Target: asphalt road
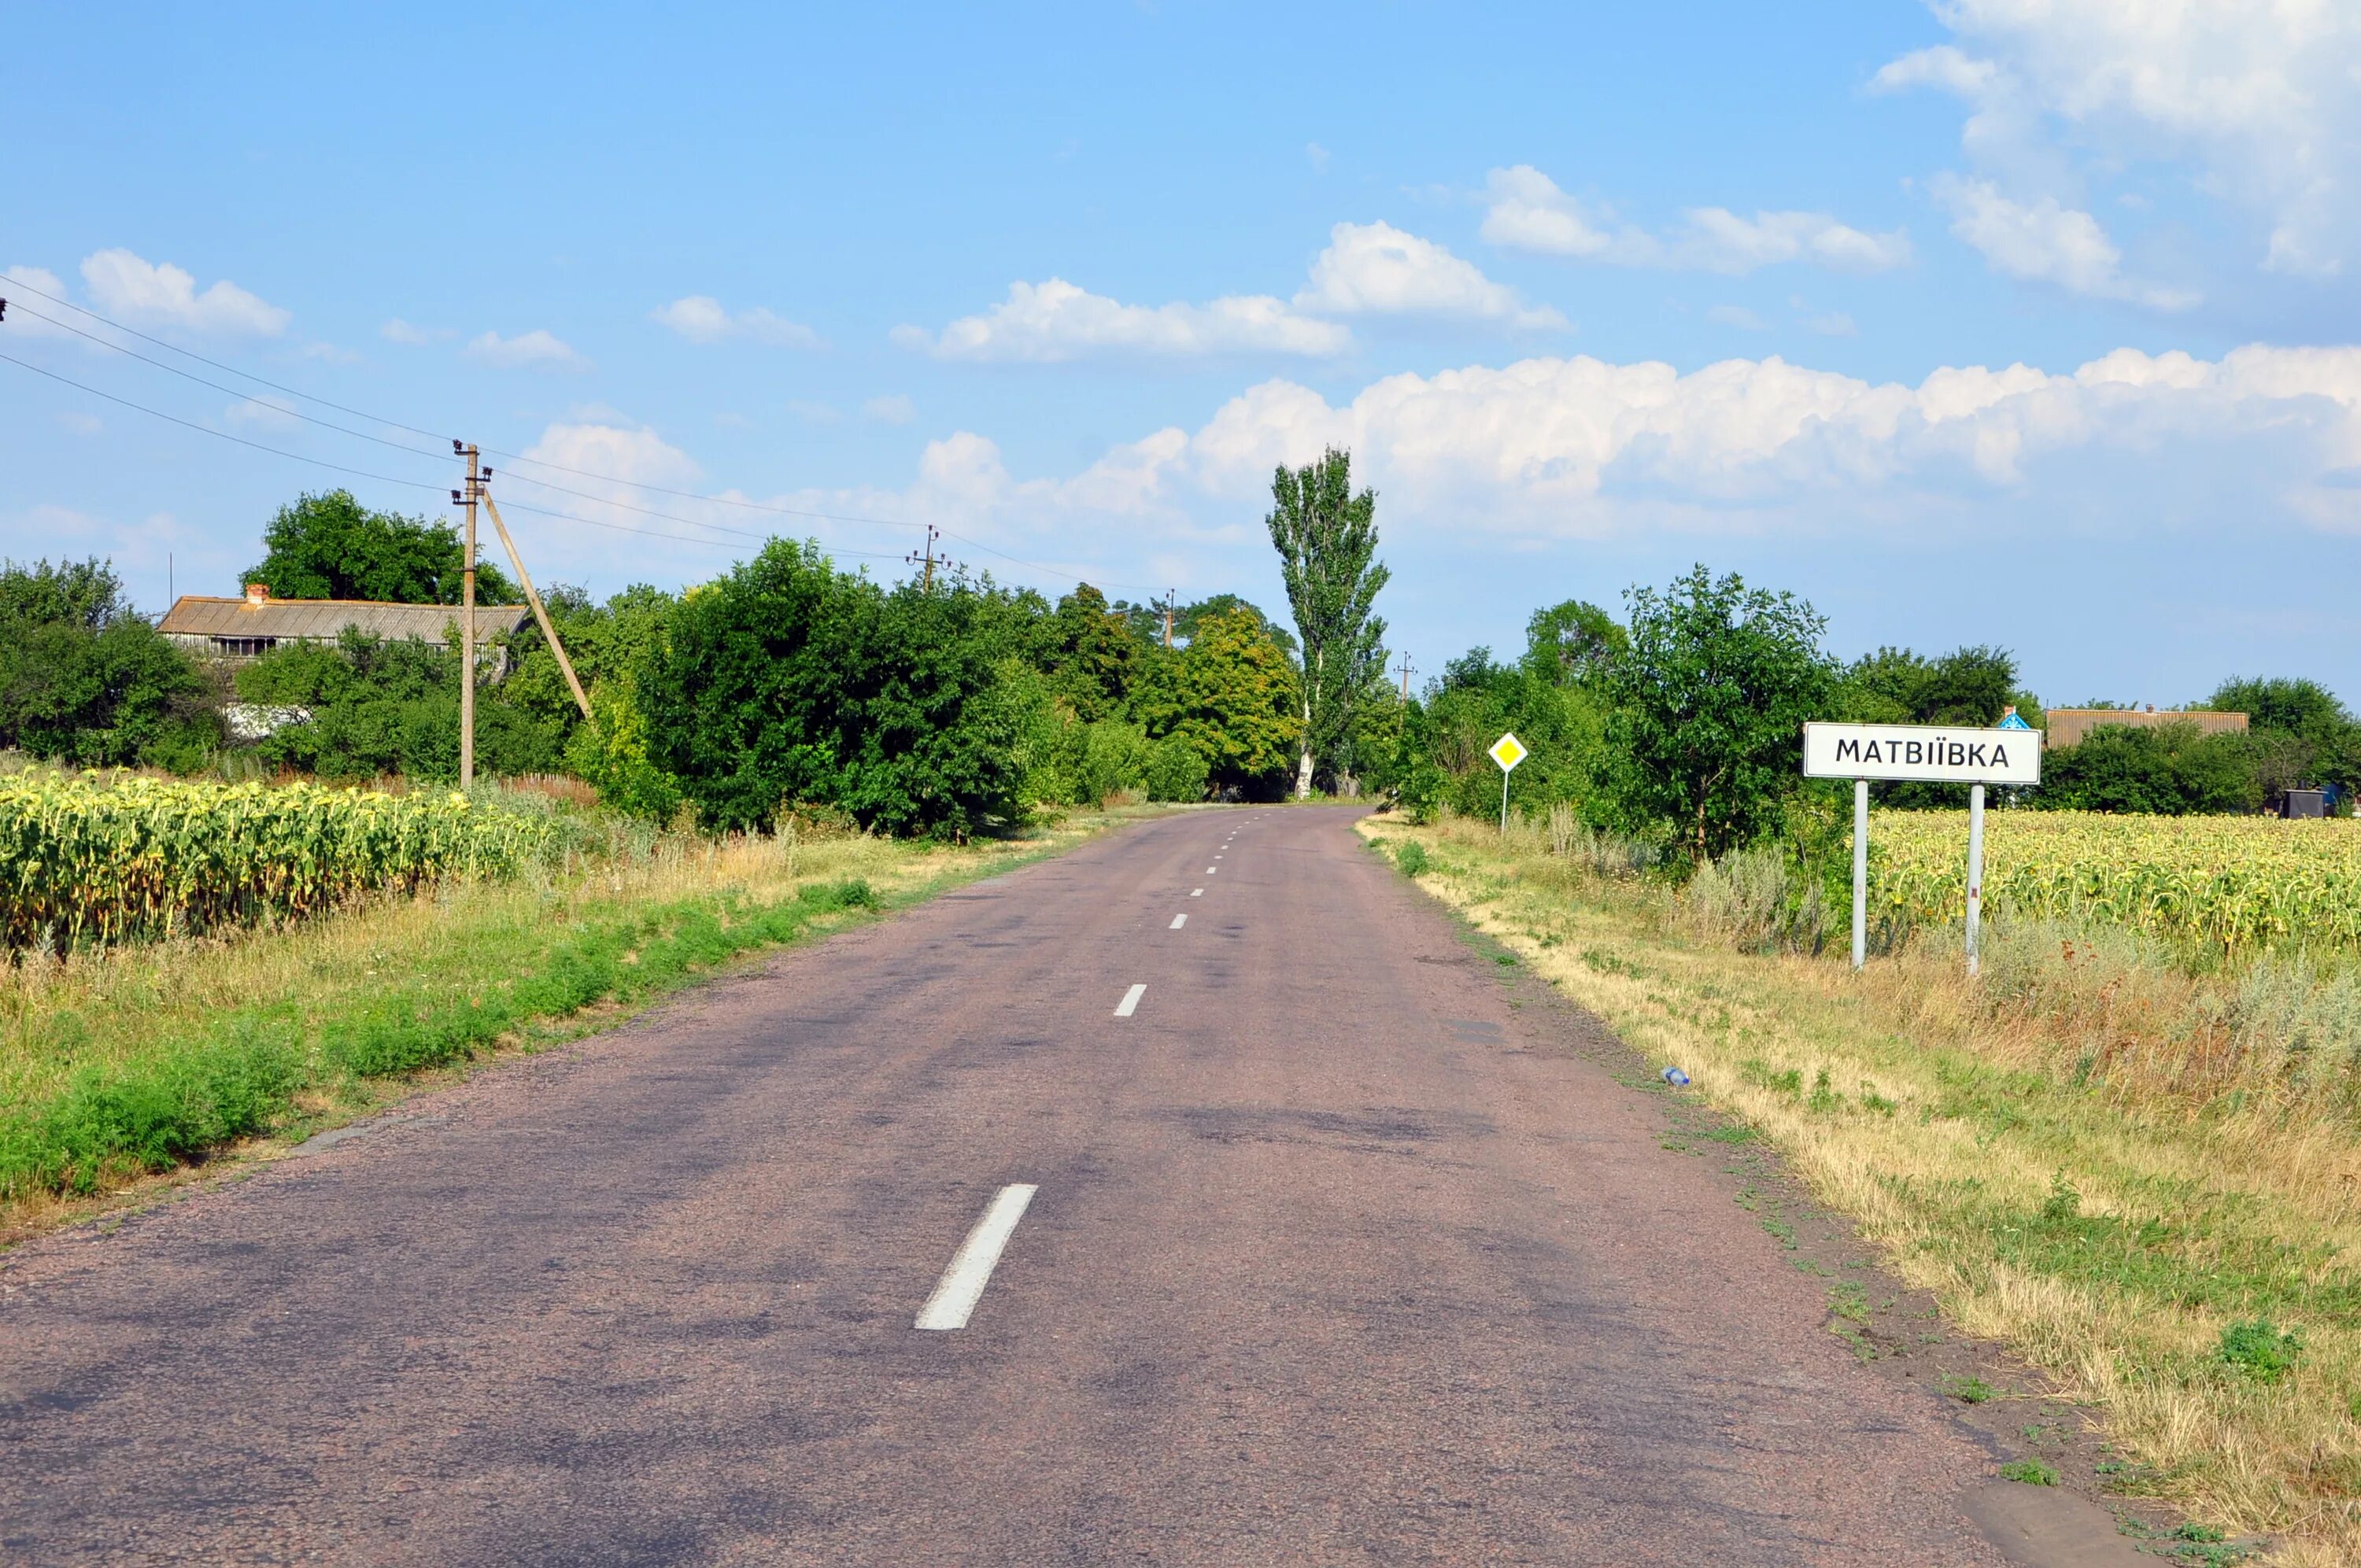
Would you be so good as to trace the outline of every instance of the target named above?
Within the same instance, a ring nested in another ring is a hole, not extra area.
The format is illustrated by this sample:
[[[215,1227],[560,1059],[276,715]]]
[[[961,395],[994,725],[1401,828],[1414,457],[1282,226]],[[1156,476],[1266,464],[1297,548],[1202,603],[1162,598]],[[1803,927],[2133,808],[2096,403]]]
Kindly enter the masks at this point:
[[[23,1250],[0,1278],[0,1560],[32,1563],[320,1560],[345,1563],[1986,1564],[2000,1561],[1960,1511],[1991,1462],[1924,1397],[1863,1372],[1825,1328],[1825,1299],[1694,1157],[1664,1151],[1657,1108],[1565,1043],[1587,1022],[1567,1008],[1510,1007],[1494,966],[1351,833],[1349,810],[1271,808],[1165,817],[702,988],[604,1037],[498,1068],[237,1185]],[[972,1226],[1008,1185],[1037,1188],[961,1330],[913,1327]]]

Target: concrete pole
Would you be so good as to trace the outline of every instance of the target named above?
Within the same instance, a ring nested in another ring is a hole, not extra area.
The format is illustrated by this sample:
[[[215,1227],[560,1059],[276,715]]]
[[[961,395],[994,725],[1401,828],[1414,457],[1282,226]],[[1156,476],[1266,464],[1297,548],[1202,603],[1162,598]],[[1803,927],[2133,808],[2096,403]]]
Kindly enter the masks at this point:
[[[461,621],[461,716],[459,782],[463,790],[472,785],[474,775],[476,674],[477,505],[480,484],[478,450],[472,444],[465,448],[467,468],[463,567],[463,590]]]
[[[1869,818],[1869,780],[1858,778],[1855,782],[1854,804],[1851,935],[1851,964],[1857,971],[1865,966],[1866,906]]]
[[[1965,941],[1967,968],[1971,978],[1979,972],[1979,943],[1981,911],[1981,883],[1983,858],[1985,787],[1981,782],[1971,786]]]

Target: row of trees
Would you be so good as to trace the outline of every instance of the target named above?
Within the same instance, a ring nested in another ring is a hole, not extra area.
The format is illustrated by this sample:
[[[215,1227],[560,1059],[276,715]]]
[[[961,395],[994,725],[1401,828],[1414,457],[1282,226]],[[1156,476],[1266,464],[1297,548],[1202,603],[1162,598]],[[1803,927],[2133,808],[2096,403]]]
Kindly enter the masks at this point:
[[[549,595],[553,619],[590,692],[596,719],[584,722],[537,628],[504,650],[511,672],[478,698],[478,758],[493,773],[572,773],[627,809],[666,817],[686,803],[710,826],[756,825],[790,807],[837,811],[884,831],[964,836],[1020,819],[1036,805],[1097,801],[1123,790],[1170,799],[1378,790],[1418,810],[1496,808],[1500,780],[1484,750],[1507,729],[1530,746],[1514,791],[1528,810],[1568,801],[1591,824],[1642,833],[1695,860],[1828,816],[1796,777],[1795,734],[1806,718],[1989,725],[2011,704],[2037,727],[2045,720],[2004,651],[1970,646],[1935,658],[1888,647],[1846,665],[1825,651],[1825,620],[1807,602],[1697,567],[1668,586],[1627,592],[1621,617],[1578,599],[1537,610],[1516,659],[1471,649],[1407,703],[1386,685],[1375,494],[1352,487],[1349,456],[1331,450],[1317,464],[1277,472],[1267,527],[1279,555],[1293,632],[1232,594],[1178,609],[1169,645],[1159,608],[1109,601],[1087,584],[1057,600],[959,574],[893,587],[836,568],[817,546],[775,541],[723,576],[676,595],[638,586],[600,603],[564,587]],[[285,645],[226,678],[183,657],[127,609],[107,568],[90,563],[0,572],[0,743],[79,762],[198,766],[220,751],[223,699],[307,714],[254,746],[263,762],[333,777],[455,775],[458,663],[446,649],[350,637],[340,646]],[[2050,759],[2034,805],[2165,811],[2259,809],[2293,784],[2361,779],[2361,729],[2333,696],[2309,681],[2238,681],[2209,701],[2253,715],[2250,735],[2199,737],[2192,729],[2108,729]],[[371,512],[338,491],[284,508],[265,531],[265,557],[245,576],[277,595],[456,602],[461,547],[451,527]],[[1884,785],[1890,805],[1956,804],[1943,786]],[[514,597],[488,565],[478,582],[488,602]]]
[[[1504,662],[1481,646],[1451,662],[1407,712],[1397,762],[1382,780],[1417,810],[1446,804],[1473,814],[1498,809],[1499,775],[1483,748],[1512,729],[1532,751],[1515,775],[1515,797],[1530,811],[1569,801],[1591,825],[1650,835],[1693,861],[1782,831],[1807,838],[1827,831],[1841,803],[1798,778],[1797,735],[1805,720],[1993,725],[2011,706],[2033,727],[2046,727],[2045,709],[2019,685],[2014,658],[1994,647],[1964,647],[1935,658],[1888,647],[1845,664],[1824,650],[1825,620],[1806,602],[1697,568],[1666,587],[1631,590],[1623,622],[1593,604],[1572,600],[1534,613],[1521,658]],[[2143,812],[2259,811],[2299,784],[2361,784],[2361,726],[2332,694],[2308,679],[2238,679],[2190,706],[2249,713],[2248,733],[2201,736],[2193,725],[2104,728],[2044,761],[2044,784],[2023,802],[2036,807]],[[1883,805],[1957,807],[1963,792],[1950,785],[1876,784]]]

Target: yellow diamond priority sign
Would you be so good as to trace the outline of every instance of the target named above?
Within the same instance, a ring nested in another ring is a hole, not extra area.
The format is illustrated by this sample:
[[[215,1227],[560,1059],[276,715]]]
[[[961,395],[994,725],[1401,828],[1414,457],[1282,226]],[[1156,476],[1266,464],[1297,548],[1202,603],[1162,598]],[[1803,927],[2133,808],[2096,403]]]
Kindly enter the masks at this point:
[[[1512,771],[1528,753],[1526,747],[1511,732],[1505,734],[1489,748],[1489,754],[1504,773]]]

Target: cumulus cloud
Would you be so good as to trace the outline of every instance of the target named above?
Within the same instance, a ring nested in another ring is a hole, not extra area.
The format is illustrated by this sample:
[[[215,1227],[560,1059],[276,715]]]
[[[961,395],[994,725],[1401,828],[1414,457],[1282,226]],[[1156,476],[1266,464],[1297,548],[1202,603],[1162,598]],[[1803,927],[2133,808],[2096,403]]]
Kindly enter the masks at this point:
[[[11,266],[0,274],[0,284],[16,283],[35,293],[35,299],[27,300],[19,293],[14,313],[6,318],[6,330],[13,334],[27,337],[65,337],[71,335],[46,318],[56,313],[51,301],[68,298],[65,283],[55,274],[43,269],[27,266]],[[0,297],[5,297],[6,290],[0,287]]]
[[[445,328],[421,328],[399,317],[390,319],[379,327],[379,335],[389,341],[403,345],[417,346],[452,339],[457,335],[455,331]]]
[[[1961,141],[1971,161],[2026,200],[2042,194],[2068,198],[2068,180],[2105,179],[2131,164],[2159,161],[2185,166],[2194,187],[2255,214],[2257,261],[2271,269],[2317,278],[2336,274],[2361,246],[2361,208],[2351,193],[2361,170],[2361,12],[2347,5],[2209,0],[2126,5],[2113,0],[1948,0],[1933,9],[1960,40],[1910,53],[1886,65],[1872,81],[1882,90],[1929,87],[1959,96],[1970,109]]]
[[[916,417],[915,402],[906,394],[891,394],[874,397],[863,401],[862,412],[872,421],[895,425],[909,424]]]
[[[2127,279],[2121,270],[2122,254],[2092,214],[2045,196],[2028,203],[2013,201],[1990,181],[1943,175],[1931,183],[1936,198],[1953,214],[1952,234],[1982,254],[1993,269],[2014,278],[2053,283],[2079,295],[2125,301],[2165,311],[2183,310],[2199,302],[2196,292]]]
[[[224,279],[199,291],[193,275],[171,263],[152,263],[126,249],[112,248],[93,254],[82,261],[80,269],[89,299],[100,313],[137,326],[178,328],[192,332],[233,336],[275,337],[282,334],[291,316]]]
[[[2124,349],[2059,374],[2023,366],[1940,367],[1916,384],[1873,383],[1773,358],[1729,360],[1684,374],[1663,363],[1612,364],[1582,356],[1381,378],[1342,405],[1285,378],[1264,382],[1235,397],[1196,431],[1166,430],[1115,452],[1083,474],[1029,492],[1038,503],[1087,497],[1101,512],[1168,519],[1232,510],[1259,495],[1274,465],[1307,462],[1330,444],[1352,449],[1400,526],[1482,529],[1538,536],[1602,536],[1671,526],[1728,532],[1801,514],[1833,527],[1848,517],[1874,527],[1966,496],[2034,487],[2062,464],[2142,476],[2180,461],[2252,476],[2253,486],[2314,527],[2361,533],[2361,493],[2345,477],[2361,470],[2361,348],[2288,349],[2252,345],[2213,361]]]
[[[895,329],[894,342],[952,360],[1056,363],[1107,354],[1178,357],[1263,353],[1317,357],[1341,353],[1351,342],[1345,327],[1308,316],[1271,296],[1228,296],[1201,305],[1177,302],[1157,307],[1125,304],[1054,277],[1039,284],[1015,282],[1005,299],[984,314],[956,319],[936,335],[909,324]]]
[[[489,330],[469,341],[463,353],[470,359],[500,368],[524,368],[571,373],[583,373],[591,368],[590,362],[575,349],[545,329],[537,329],[510,338]]]
[[[1707,319],[1713,323],[1746,331],[1766,330],[1767,324],[1759,314],[1748,308],[1733,304],[1722,304],[1710,307],[1706,313]]]
[[[1380,222],[1364,225],[1339,222],[1331,231],[1330,243],[1313,262],[1306,287],[1294,297],[1297,308],[1326,313],[1422,315],[1496,322],[1521,329],[1565,328],[1567,320],[1554,309],[1528,307],[1514,290],[1488,279],[1479,269],[1438,244]]]
[[[1912,251],[1906,234],[1868,232],[1842,224],[1828,214],[1797,211],[1757,211],[1751,218],[1719,206],[1686,209],[1678,227],[1661,235],[1620,221],[1605,207],[1593,210],[1531,165],[1492,170],[1487,180],[1487,214],[1480,233],[1488,242],[1508,248],[1631,267],[1701,270],[1741,276],[1769,265],[1800,262],[1840,271],[1865,273],[1890,269],[1909,262]]]
[[[708,344],[736,338],[774,346],[807,349],[821,346],[821,340],[811,328],[781,316],[764,307],[755,307],[730,313],[711,296],[686,296],[653,311],[651,318],[694,343]]]

